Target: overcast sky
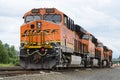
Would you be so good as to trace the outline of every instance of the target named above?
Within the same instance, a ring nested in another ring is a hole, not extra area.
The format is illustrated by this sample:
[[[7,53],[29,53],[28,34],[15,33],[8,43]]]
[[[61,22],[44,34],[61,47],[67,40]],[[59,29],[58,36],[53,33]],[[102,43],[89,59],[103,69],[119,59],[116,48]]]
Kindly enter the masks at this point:
[[[118,57],[120,54],[120,9],[120,0],[0,0],[0,40],[4,41],[3,42],[3,43],[7,43],[11,45],[15,45],[17,49],[19,49],[20,39],[19,41],[20,25],[24,24],[23,23],[23,19],[22,18],[25,12],[26,12],[32,9],[33,8],[43,8],[54,7],[58,9],[66,14],[70,17],[75,21],[75,23],[80,25],[88,31],[90,32],[97,38],[107,46],[113,50],[113,57]]]

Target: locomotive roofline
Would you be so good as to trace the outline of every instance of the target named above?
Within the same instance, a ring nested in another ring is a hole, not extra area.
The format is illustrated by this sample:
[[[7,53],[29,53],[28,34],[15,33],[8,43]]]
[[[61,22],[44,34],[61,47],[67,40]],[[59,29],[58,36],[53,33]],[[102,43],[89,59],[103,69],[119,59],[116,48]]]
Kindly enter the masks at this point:
[[[65,14],[57,9],[55,8],[34,8],[24,14],[23,18],[28,15],[33,14],[32,11],[33,10],[41,10],[52,9],[56,12],[66,15],[67,14]],[[40,13],[39,11],[38,13]],[[48,12],[48,14],[49,14],[49,13]]]

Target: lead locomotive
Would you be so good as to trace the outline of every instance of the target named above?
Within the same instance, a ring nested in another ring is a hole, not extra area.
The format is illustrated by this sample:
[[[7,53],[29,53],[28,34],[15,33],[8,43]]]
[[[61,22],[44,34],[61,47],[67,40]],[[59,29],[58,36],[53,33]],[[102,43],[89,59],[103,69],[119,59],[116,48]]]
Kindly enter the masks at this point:
[[[85,30],[80,26],[76,24],[74,24],[74,21],[65,14],[54,8],[40,8],[36,9],[33,9],[25,14],[23,17],[24,19],[24,23],[25,24],[21,25],[20,32],[20,65],[26,69],[50,69],[56,67],[78,67],[82,65],[84,65],[84,67],[90,66],[107,67],[111,65],[112,54],[112,50],[103,45],[103,43],[102,43],[96,39],[93,35]]]

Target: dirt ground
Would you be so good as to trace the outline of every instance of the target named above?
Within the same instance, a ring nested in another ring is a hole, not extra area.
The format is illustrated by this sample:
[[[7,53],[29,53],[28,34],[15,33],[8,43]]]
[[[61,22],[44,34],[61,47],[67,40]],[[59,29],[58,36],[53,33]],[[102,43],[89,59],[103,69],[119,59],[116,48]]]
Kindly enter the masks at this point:
[[[120,80],[120,67],[115,67],[117,68],[113,68],[97,69],[91,69],[89,68],[84,70],[78,69],[66,71],[59,72],[55,72],[51,71],[48,73],[41,71],[40,70],[40,74],[33,74],[27,75],[23,75],[8,77],[0,77],[0,80]]]

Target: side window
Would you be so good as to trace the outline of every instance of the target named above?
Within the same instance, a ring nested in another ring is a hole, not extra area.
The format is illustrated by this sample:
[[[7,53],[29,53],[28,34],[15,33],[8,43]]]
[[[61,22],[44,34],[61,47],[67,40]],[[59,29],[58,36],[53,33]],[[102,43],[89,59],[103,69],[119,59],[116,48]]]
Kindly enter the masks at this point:
[[[92,40],[92,36],[90,36],[90,40]]]
[[[74,28],[74,21],[72,21],[72,31],[76,30]]]
[[[68,29],[70,29],[70,18],[68,18],[68,22],[67,23]]]
[[[70,29],[70,18],[65,15],[64,16],[64,23],[67,28]]]
[[[64,20],[64,24],[67,25],[67,17],[65,15]]]
[[[64,16],[64,23],[67,27],[68,25],[68,18],[65,14]]]
[[[69,29],[73,31],[74,29],[74,21],[65,15],[64,16],[64,23],[67,27]]]

